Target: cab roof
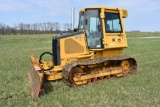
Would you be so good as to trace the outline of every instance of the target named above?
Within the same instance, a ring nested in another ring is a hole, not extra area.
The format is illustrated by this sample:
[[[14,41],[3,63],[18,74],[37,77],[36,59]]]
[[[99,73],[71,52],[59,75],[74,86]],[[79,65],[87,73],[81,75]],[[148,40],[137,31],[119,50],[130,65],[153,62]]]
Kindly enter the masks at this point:
[[[98,9],[111,10],[120,10],[122,12],[122,16],[123,18],[127,18],[128,16],[128,11],[126,9],[116,8],[105,6],[89,6],[91,7],[86,7],[81,9],[80,11],[85,11],[87,9]]]
[[[116,10],[120,8],[116,8],[105,6],[89,6],[91,7],[86,7],[81,9],[81,10],[90,9],[107,9]]]

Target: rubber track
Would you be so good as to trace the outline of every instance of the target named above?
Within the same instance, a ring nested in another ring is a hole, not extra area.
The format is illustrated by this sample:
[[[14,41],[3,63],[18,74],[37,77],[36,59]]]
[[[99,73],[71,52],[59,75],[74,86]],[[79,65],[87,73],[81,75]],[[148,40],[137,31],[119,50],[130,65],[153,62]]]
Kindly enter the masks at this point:
[[[137,63],[135,59],[131,57],[127,56],[117,56],[115,57],[105,57],[97,58],[92,60],[82,61],[76,62],[72,62],[67,64],[63,67],[62,74],[64,78],[64,81],[67,85],[72,86],[72,82],[71,84],[70,81],[68,79],[69,74],[72,68],[76,67],[77,66],[87,66],[91,65],[98,64],[102,63],[106,61],[118,61],[127,60],[125,59],[130,60],[131,65],[130,68],[130,72],[129,70],[128,74],[133,73],[135,73],[137,70]]]

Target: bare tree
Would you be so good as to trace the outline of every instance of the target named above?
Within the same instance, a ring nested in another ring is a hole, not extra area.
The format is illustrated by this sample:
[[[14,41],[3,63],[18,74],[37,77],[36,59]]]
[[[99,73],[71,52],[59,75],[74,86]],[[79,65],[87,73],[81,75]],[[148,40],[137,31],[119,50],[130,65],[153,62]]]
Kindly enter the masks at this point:
[[[2,35],[5,35],[5,27],[6,25],[2,23],[0,23],[0,27],[1,31],[0,31]]]
[[[0,23],[0,34],[4,35],[6,34],[10,35],[10,34],[14,35],[12,34],[34,34],[49,33],[56,33],[60,31],[61,27],[61,25],[57,22],[45,22],[43,23],[37,23],[29,24],[21,23],[14,25],[16,26],[11,27],[8,25],[6,25],[2,23]],[[71,29],[71,25],[70,23],[67,23],[63,24],[63,29],[66,31],[70,31]]]
[[[70,31],[71,29],[71,24],[69,23],[64,23],[63,25],[63,29],[66,31]]]
[[[61,26],[57,21],[55,24],[55,31],[60,31]]]
[[[25,24],[21,23],[17,26],[19,27],[20,34],[24,34],[24,25]]]

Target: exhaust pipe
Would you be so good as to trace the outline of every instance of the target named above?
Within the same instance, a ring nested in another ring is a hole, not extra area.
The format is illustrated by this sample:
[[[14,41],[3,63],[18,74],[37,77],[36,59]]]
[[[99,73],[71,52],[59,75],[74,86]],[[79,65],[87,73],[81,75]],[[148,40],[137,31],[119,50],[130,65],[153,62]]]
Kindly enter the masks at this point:
[[[72,26],[71,30],[74,31],[74,27],[75,15],[74,7],[72,7],[72,15],[71,26]]]

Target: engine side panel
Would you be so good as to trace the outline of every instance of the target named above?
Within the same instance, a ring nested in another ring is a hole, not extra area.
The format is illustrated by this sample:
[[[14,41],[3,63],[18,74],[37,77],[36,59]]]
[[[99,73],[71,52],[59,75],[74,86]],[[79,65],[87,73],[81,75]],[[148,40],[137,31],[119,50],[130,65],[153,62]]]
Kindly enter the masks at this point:
[[[60,45],[59,47],[60,51],[60,54],[61,66],[63,66],[67,63],[72,61],[70,60],[71,58],[73,62],[74,60],[77,61],[79,56],[84,55],[90,54],[89,53],[89,49],[88,51],[86,40],[85,33],[84,33],[80,32],[82,33],[76,33],[66,36],[58,37]],[[55,48],[57,47],[52,47]]]

